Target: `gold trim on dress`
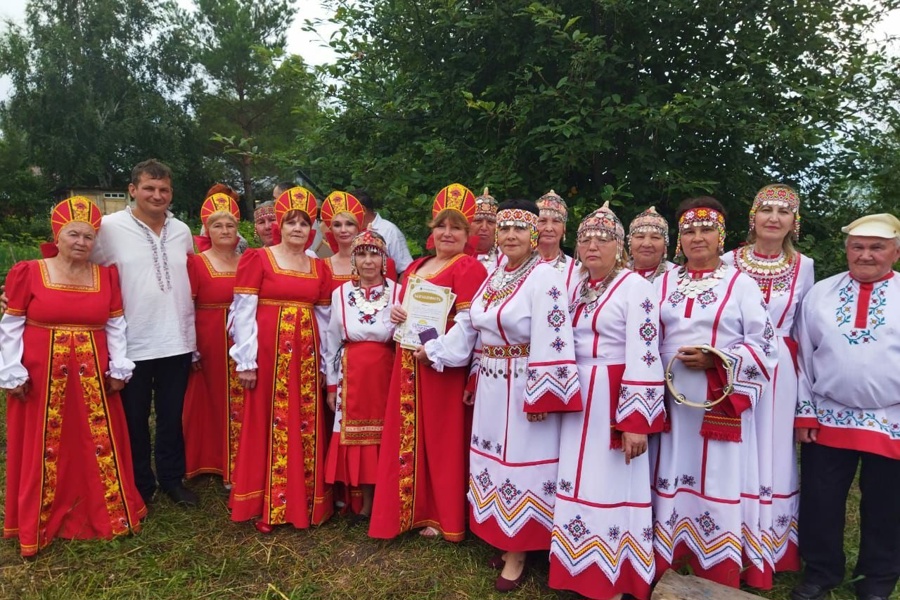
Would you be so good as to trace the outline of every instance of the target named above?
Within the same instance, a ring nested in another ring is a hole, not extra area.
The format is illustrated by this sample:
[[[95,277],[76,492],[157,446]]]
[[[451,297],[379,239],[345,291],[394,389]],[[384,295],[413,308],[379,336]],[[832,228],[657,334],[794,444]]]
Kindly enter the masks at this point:
[[[236,271],[220,271],[216,270],[212,263],[204,253],[201,253],[198,255],[205,264],[209,273],[211,277],[216,278],[225,278],[232,277],[232,278],[236,276]]]
[[[278,274],[287,276],[311,279],[318,279],[319,277],[316,265],[317,260],[312,257],[308,257],[310,262],[310,271],[304,272],[289,269],[285,269],[279,266],[271,249],[267,247],[264,249],[274,272]]]
[[[99,278],[99,266],[95,264],[91,264],[92,270],[92,284],[87,286],[68,284],[59,284],[53,283],[50,279],[49,271],[46,265],[46,261],[42,259],[38,261],[39,266],[44,287],[48,289],[67,291],[75,291],[92,293],[100,291]]]

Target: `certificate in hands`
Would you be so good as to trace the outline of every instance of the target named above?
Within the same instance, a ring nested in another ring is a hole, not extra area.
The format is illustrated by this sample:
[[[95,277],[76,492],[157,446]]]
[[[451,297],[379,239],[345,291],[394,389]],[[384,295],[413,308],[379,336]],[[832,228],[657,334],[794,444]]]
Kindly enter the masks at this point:
[[[451,309],[455,303],[456,295],[447,287],[434,285],[426,280],[413,275],[408,278],[402,307],[407,311],[407,320],[397,328],[394,338],[403,348],[412,350],[422,345],[419,334],[424,331],[432,328],[440,334],[446,331],[447,320]]]

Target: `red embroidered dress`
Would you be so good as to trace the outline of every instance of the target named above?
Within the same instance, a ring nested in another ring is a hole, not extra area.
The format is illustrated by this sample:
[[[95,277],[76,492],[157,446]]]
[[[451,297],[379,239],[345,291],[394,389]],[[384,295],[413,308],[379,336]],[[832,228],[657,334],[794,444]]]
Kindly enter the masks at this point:
[[[197,346],[202,369],[191,373],[185,397],[183,416],[186,462],[186,476],[190,478],[203,473],[221,474],[225,483],[230,484],[240,436],[244,396],[244,390],[237,377],[235,361],[227,354],[231,341],[226,331],[227,312],[233,298],[236,272],[217,272],[205,254],[188,256],[188,269],[195,306],[195,326],[197,337]]]
[[[398,284],[386,279],[385,284],[369,288],[357,287],[347,282],[332,293],[331,317],[326,335],[327,341],[326,371],[329,391],[337,392],[335,424],[327,455],[326,466],[326,482],[341,482],[353,486],[376,483],[379,450],[396,344],[391,340],[395,327],[389,320],[390,307],[399,302]]]
[[[310,272],[297,272],[279,267],[270,249],[246,251],[239,262],[235,291],[232,358],[236,359],[238,372],[257,368],[257,382],[253,389],[246,390],[241,438],[235,466],[231,499],[232,521],[245,521],[259,516],[264,523],[275,525],[289,523],[301,529],[322,523],[333,513],[331,490],[324,482],[324,458],[326,450],[323,387],[320,359],[323,354],[319,322],[327,315],[315,313],[314,307],[326,307],[330,301],[331,279],[320,260],[310,258]]]
[[[433,526],[449,541],[461,541],[465,534],[466,447],[467,438],[462,398],[467,379],[468,368],[449,368],[440,373],[416,361],[412,351],[397,348],[394,364],[381,443],[377,483],[369,533],[371,537],[388,539],[414,528]],[[486,277],[486,270],[475,258],[461,254],[450,261],[442,270],[426,278],[433,284],[450,288],[458,296],[448,324],[449,329],[455,312],[469,309],[473,296]],[[413,262],[407,272],[414,273],[431,257],[423,257]]]
[[[8,437],[4,537],[18,538],[23,556],[32,556],[56,537],[75,539],[106,538],[138,531],[146,508],[134,484],[127,427],[119,394],[105,394],[105,373],[112,368],[120,378],[126,363],[134,365],[124,358],[124,323],[118,275],[114,268],[94,266],[92,286],[57,285],[50,282],[44,261],[28,261],[15,265],[6,279],[9,307],[2,326],[4,372],[11,366],[10,348],[23,348],[20,362],[13,363],[26,369],[31,388],[24,401],[7,398],[7,433]],[[114,368],[110,363],[109,349],[114,335],[118,361]]]

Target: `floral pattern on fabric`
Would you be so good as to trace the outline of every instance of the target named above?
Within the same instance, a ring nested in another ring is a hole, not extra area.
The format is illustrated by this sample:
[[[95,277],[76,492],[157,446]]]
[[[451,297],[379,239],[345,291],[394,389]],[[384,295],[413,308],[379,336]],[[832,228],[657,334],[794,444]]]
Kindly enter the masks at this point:
[[[268,493],[266,503],[269,514],[266,522],[273,525],[285,523],[287,479],[289,403],[288,382],[291,376],[291,360],[294,349],[294,340],[297,323],[297,307],[287,306],[280,310],[278,325],[278,336],[275,365],[275,390],[272,409],[272,430]]]
[[[228,356],[228,441],[228,468],[222,479],[226,483],[231,483],[235,464],[243,421],[244,403],[244,390],[236,370],[237,363]],[[229,346],[233,343],[229,339]]]
[[[399,531],[407,531],[412,527],[413,519],[416,432],[417,427],[416,400],[417,375],[416,370],[416,361],[411,350],[401,349],[400,422],[399,492],[400,504],[400,522]]]
[[[300,407],[300,422],[304,464],[304,476],[308,512],[311,520],[314,506],[316,473],[317,414],[320,388],[318,356],[316,349],[313,308],[303,306],[299,311],[299,351]]]

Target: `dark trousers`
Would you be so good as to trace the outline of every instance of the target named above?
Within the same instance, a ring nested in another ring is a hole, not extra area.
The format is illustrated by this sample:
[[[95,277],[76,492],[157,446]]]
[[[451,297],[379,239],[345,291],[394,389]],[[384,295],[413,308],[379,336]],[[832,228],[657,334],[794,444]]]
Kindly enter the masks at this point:
[[[185,454],[182,421],[184,399],[191,363],[191,353],[162,358],[137,361],[132,377],[121,392],[129,433],[136,487],[145,499],[152,497],[157,485],[157,476],[161,489],[166,490],[181,485],[185,472]],[[149,422],[151,407],[154,402],[156,419],[155,450],[156,477],[151,467],[151,439]]]
[[[813,443],[801,444],[801,476],[799,530],[800,553],[805,563],[805,581],[831,587],[841,584],[845,573],[844,534],[847,496],[858,466],[861,460],[860,485],[860,536],[859,553],[854,571],[857,593],[890,596],[900,576],[900,461],[871,453],[835,448]]]

